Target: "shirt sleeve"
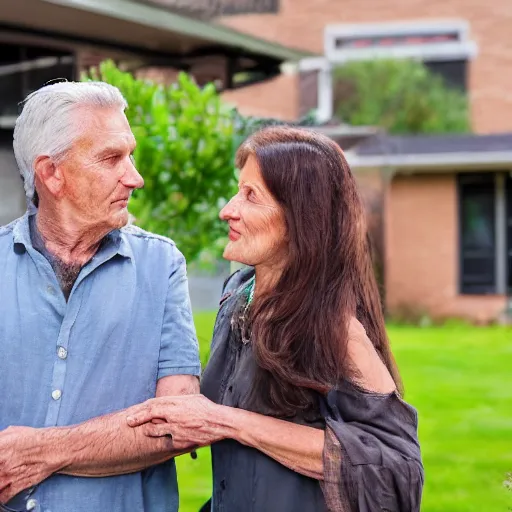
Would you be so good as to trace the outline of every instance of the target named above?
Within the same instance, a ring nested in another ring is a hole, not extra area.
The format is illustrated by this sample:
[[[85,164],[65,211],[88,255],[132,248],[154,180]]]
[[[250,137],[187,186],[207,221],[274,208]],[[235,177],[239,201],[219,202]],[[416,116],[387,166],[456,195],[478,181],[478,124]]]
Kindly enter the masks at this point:
[[[324,479],[322,487],[329,511],[334,512],[419,512],[424,478],[417,433],[417,412],[395,393],[384,395],[366,393],[353,389],[329,392],[325,409],[326,429],[324,452]]]
[[[177,254],[175,267],[169,278],[167,295],[164,313],[158,371],[158,379],[172,375],[182,375],[186,374],[200,376],[201,370],[198,342],[191,309],[185,260],[182,254],[176,249]]]

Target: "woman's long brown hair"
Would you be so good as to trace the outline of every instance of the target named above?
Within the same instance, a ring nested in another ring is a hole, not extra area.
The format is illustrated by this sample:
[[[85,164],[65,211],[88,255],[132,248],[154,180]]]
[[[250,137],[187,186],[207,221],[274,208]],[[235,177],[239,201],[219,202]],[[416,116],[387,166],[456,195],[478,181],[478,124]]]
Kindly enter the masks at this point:
[[[236,155],[237,168],[242,168],[250,155],[255,156],[266,185],[283,210],[289,238],[288,260],[274,288],[254,301],[250,317],[253,348],[256,364],[254,389],[265,408],[279,415],[292,415],[313,405],[317,393],[326,394],[344,379],[354,380],[354,372],[347,357],[348,323],[353,316],[357,317],[400,390],[401,382],[389,345],[377,283],[373,271],[364,208],[352,173],[340,147],[327,137],[307,129],[280,126],[266,128],[255,133],[242,144]]]

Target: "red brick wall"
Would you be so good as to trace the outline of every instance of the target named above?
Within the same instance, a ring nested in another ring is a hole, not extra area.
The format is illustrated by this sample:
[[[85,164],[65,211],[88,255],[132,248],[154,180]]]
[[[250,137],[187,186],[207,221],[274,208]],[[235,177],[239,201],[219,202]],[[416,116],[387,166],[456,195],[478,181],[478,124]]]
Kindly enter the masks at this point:
[[[252,115],[262,117],[271,117],[287,121],[292,121],[299,117],[299,79],[298,75],[291,74],[282,74],[268,81],[237,89],[225,91],[222,96],[225,101],[238,107],[241,113],[245,115]]]
[[[325,24],[340,23],[366,23],[375,22],[447,19],[454,18],[467,20],[470,24],[471,38],[478,44],[479,54],[470,66],[469,83],[472,117],[474,128],[479,134],[512,130],[512,54],[510,50],[512,42],[512,2],[508,0],[494,0],[490,3],[479,0],[448,0],[427,2],[423,0],[347,0],[343,1],[323,0],[281,0],[280,14],[243,15],[221,18],[220,22],[238,30],[285,45],[321,53],[323,52],[323,32]],[[245,104],[248,99],[240,96],[240,102]]]
[[[505,296],[490,296],[460,295],[458,291],[458,230],[456,185],[455,174],[396,176],[387,188],[385,202],[385,267],[386,305],[390,313],[399,315],[404,312],[427,313],[434,317],[464,317],[479,322],[486,322],[496,318],[505,308],[506,300]]]

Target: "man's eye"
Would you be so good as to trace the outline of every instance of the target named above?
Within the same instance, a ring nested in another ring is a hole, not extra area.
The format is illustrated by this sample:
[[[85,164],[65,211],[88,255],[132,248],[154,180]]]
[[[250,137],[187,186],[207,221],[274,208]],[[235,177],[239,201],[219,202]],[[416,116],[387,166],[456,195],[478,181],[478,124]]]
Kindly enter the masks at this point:
[[[248,199],[255,199],[255,194],[253,190],[249,190],[247,194]]]

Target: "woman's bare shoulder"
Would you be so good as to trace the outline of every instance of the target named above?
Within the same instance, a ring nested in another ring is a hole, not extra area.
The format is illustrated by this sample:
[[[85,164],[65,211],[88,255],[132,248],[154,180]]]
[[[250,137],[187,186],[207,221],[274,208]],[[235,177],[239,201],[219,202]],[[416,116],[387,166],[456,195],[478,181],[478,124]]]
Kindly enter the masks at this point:
[[[378,393],[391,393],[397,388],[390,373],[382,361],[367,334],[362,324],[354,317],[352,317],[349,326],[348,333],[347,354],[350,359],[356,375],[356,384],[366,390]]]

